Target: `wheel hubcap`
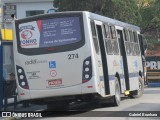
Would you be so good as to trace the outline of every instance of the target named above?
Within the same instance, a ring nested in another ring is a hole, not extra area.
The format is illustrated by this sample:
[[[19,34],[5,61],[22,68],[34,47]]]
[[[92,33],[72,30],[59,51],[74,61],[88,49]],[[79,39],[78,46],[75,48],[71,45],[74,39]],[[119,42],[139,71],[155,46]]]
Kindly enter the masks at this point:
[[[142,90],[142,85],[140,81],[139,80],[139,85],[138,94],[140,94]]]
[[[116,94],[117,95],[115,95],[117,100],[120,101],[120,90],[118,85],[115,87],[117,87]]]

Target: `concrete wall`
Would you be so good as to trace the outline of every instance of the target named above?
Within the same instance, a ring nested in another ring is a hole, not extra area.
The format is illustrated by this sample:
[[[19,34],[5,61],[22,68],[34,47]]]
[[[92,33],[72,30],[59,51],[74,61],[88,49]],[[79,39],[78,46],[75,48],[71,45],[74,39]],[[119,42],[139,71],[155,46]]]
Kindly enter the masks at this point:
[[[16,5],[17,12],[16,10],[17,17],[16,15],[17,19],[20,19],[26,17],[26,11],[29,10],[44,10],[46,14],[49,9],[53,9],[54,8],[53,5],[53,0],[13,0],[15,1],[11,0],[4,0],[2,4],[4,5],[7,4],[11,4]]]
[[[53,3],[51,2],[36,2],[38,3],[32,2],[34,3],[16,3],[17,7],[17,17],[16,15],[17,19],[25,18],[26,16],[26,11],[29,10],[44,10],[46,14],[49,9],[53,9]]]

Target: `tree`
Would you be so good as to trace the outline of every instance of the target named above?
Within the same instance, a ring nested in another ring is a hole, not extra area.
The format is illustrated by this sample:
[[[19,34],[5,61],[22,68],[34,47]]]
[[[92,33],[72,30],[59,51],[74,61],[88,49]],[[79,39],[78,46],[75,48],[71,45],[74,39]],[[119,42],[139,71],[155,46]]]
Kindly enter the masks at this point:
[[[88,11],[102,15],[110,17],[114,19],[115,19],[126,22],[134,24],[137,24],[140,18],[140,15],[139,15],[137,10],[138,8],[135,0],[101,0],[54,0],[54,4],[56,8],[57,7],[59,11]]]
[[[150,46],[160,45],[159,41],[158,43],[158,37],[160,40],[160,0],[54,0],[54,4],[58,9],[58,11],[88,11],[102,15],[125,22],[139,26],[141,26],[140,27],[142,31],[148,39]]]
[[[145,32],[158,28],[160,28],[160,1],[158,0],[145,0],[147,3],[144,2],[139,11],[142,17],[142,22],[140,24],[143,30],[143,32]]]
[[[155,47],[160,45],[160,42],[158,40],[160,37],[160,1],[158,0],[138,0],[141,4],[137,7],[139,7],[139,12],[141,16],[142,20],[139,24],[139,25],[142,29],[142,32],[146,37],[148,41],[149,49],[155,49],[157,48]]]

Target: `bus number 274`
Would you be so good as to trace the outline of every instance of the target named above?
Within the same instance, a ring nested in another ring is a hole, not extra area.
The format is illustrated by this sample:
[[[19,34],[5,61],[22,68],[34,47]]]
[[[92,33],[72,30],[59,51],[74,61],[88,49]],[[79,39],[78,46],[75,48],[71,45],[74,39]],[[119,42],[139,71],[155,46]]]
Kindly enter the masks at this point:
[[[79,57],[79,55],[77,54],[68,54],[68,58],[69,60],[74,59],[78,59]]]

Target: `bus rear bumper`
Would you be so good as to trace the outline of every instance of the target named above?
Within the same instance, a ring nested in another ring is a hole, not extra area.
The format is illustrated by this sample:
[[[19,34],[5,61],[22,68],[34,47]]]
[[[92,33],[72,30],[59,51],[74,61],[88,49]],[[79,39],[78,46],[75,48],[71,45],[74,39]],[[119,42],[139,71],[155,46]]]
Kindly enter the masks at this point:
[[[95,86],[88,86],[88,92],[84,91],[83,88],[84,90],[84,86],[83,84],[79,84],[79,85],[69,87],[63,88],[54,89],[54,88],[43,90],[27,90],[20,88],[19,87],[19,92],[22,92],[18,94],[19,96],[19,100],[26,100],[41,99],[54,97],[69,96],[88,94],[93,93],[97,93],[95,88],[93,87]],[[22,96],[21,93],[24,93]],[[87,87],[85,84],[85,88]]]

